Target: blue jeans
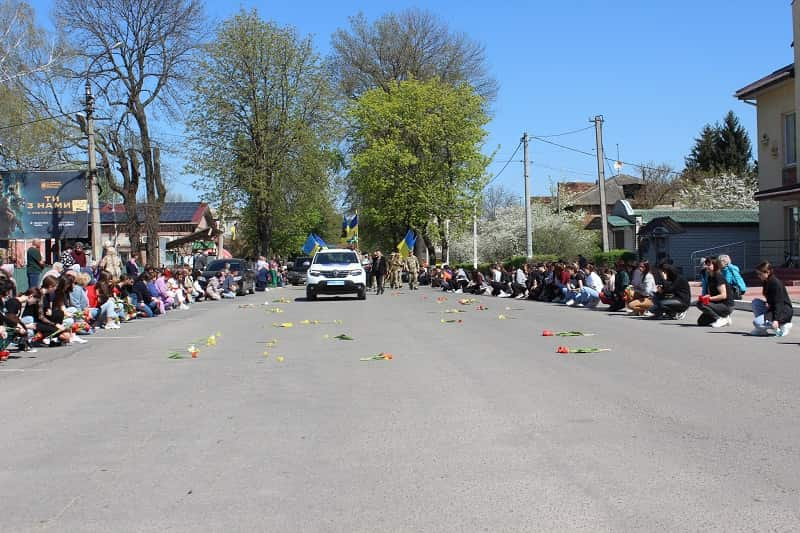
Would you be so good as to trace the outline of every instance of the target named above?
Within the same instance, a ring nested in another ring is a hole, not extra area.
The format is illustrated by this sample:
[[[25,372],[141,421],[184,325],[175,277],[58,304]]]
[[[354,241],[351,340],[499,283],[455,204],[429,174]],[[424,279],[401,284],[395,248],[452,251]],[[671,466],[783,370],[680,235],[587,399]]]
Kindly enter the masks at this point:
[[[109,298],[100,308],[98,315],[98,322],[104,323],[116,319],[118,315],[116,311],[116,303],[113,298]]]
[[[766,320],[765,315],[768,309],[767,303],[763,299],[757,298],[752,299],[752,309],[754,317],[753,324],[756,328],[765,330],[772,327],[772,323]]]
[[[41,273],[37,273],[27,272],[28,286],[28,288],[34,288],[39,286],[40,278]]]
[[[575,302],[581,304],[591,306],[599,304],[599,293],[595,289],[585,286],[580,289],[579,293],[575,297]]]

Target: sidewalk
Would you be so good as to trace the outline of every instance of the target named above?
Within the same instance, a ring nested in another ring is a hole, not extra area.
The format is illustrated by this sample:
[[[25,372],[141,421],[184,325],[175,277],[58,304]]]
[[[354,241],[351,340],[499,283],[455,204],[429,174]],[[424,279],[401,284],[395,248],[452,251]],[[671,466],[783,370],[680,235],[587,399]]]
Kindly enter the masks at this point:
[[[751,311],[751,303],[753,298],[760,297],[762,288],[760,287],[748,287],[742,299],[735,302],[735,310],[742,310]],[[794,313],[795,316],[800,316],[800,286],[791,285],[787,285],[786,289],[793,303]],[[696,301],[701,292],[701,286],[700,282],[690,282],[692,301]]]

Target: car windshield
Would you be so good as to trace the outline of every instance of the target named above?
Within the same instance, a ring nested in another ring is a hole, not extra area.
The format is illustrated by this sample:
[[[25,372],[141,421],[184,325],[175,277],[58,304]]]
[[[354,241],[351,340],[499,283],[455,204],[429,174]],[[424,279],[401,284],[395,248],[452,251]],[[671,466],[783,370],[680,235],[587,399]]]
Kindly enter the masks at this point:
[[[295,259],[293,263],[292,270],[297,271],[307,271],[311,263],[311,257],[301,257]]]
[[[220,271],[224,269],[226,264],[229,265],[230,270],[233,271],[233,270],[240,271],[242,270],[241,265],[239,262],[224,260],[216,260],[209,263],[207,267],[207,271]]]
[[[326,265],[335,264],[347,264],[358,263],[358,258],[354,252],[328,252],[324,253],[318,253],[314,258],[314,264]]]

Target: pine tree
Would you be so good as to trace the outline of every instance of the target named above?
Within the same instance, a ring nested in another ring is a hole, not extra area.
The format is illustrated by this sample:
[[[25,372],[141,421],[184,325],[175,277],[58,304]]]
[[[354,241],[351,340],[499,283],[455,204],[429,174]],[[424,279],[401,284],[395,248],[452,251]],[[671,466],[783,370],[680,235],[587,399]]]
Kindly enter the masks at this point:
[[[717,158],[716,150],[717,148],[716,144],[717,133],[716,128],[709,124],[706,124],[701,131],[700,136],[695,139],[695,144],[690,154],[685,160],[687,170],[694,172],[712,172]]]
[[[744,177],[752,175],[752,148],[749,136],[737,117],[733,112],[729,111],[721,123],[707,124],[702,129],[699,137],[695,139],[695,144],[689,156],[685,159],[686,165],[686,170],[696,174],[728,174]]]
[[[733,111],[729,111],[717,129],[716,149],[717,161],[717,172],[728,173],[738,176],[746,176],[751,170],[752,147],[747,132],[741,125]]]

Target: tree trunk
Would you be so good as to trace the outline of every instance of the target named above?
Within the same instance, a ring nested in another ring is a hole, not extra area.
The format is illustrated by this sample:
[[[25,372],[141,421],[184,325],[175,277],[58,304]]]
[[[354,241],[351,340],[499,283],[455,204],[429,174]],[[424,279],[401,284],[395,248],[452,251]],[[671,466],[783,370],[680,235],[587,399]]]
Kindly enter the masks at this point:
[[[428,251],[429,257],[429,264],[432,265],[436,264],[436,252],[434,244],[425,232],[422,236],[425,246]]]

